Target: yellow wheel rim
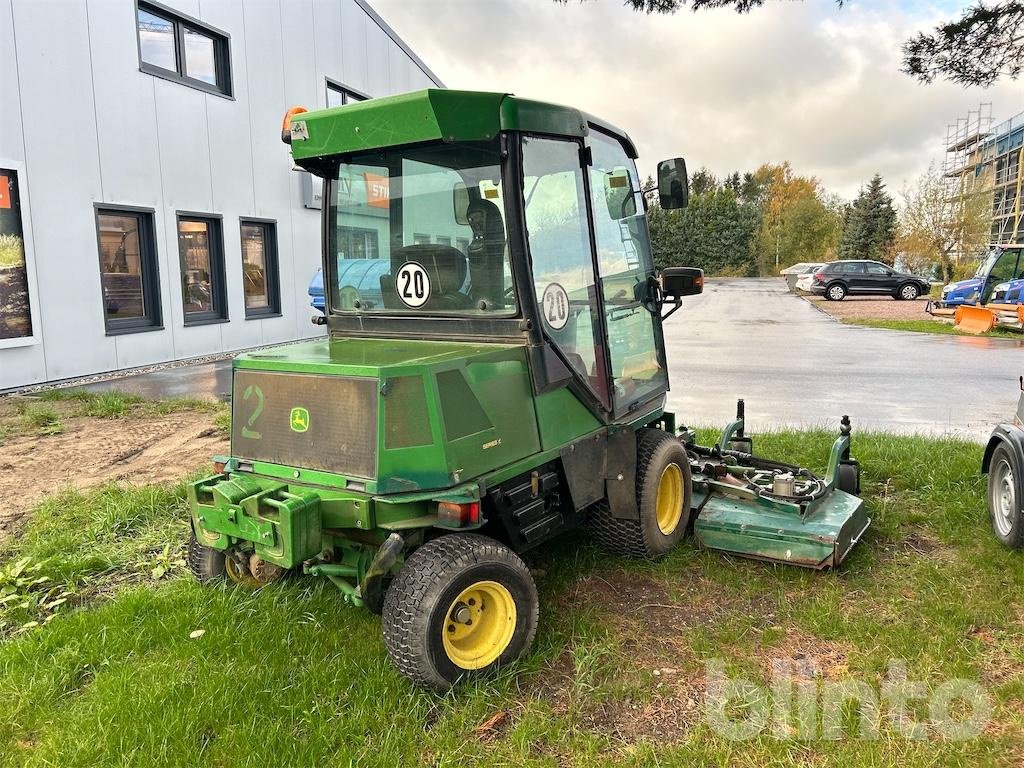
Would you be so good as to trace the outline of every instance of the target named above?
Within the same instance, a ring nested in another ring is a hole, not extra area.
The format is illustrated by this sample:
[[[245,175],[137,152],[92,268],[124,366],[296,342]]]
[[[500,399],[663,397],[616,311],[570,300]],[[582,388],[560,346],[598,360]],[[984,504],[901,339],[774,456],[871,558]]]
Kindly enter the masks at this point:
[[[256,579],[247,571],[241,571],[236,563],[230,556],[226,556],[224,561],[226,574],[233,583],[253,589],[260,587],[261,583]]]
[[[457,596],[448,609],[442,629],[443,645],[448,658],[457,666],[466,670],[475,670],[484,668],[498,660],[510,643],[516,627],[517,611],[514,599],[506,587],[494,581],[481,581],[470,585]]]
[[[656,504],[656,514],[659,528],[663,535],[669,535],[673,533],[678,525],[682,515],[683,493],[683,479],[682,472],[679,466],[673,463],[668,465],[663,471],[659,481]]]

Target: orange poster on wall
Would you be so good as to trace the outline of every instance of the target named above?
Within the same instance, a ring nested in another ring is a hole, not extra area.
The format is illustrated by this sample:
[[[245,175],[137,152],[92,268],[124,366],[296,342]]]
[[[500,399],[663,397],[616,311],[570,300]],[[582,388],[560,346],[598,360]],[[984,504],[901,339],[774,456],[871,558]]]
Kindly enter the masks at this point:
[[[12,206],[9,178],[6,174],[0,174],[0,209],[10,209]]]
[[[367,195],[367,204],[372,207],[388,209],[389,205],[389,178],[368,172],[364,172],[364,177]]]

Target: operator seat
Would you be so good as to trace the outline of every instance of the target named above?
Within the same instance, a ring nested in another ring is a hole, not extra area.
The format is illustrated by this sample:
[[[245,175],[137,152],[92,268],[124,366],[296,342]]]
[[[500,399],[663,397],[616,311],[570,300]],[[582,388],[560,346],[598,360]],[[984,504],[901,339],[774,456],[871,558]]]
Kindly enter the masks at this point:
[[[475,303],[486,302],[487,308],[503,308],[506,304],[504,293],[504,271],[506,238],[504,224],[499,207],[488,199],[473,199],[467,209],[467,214],[473,233],[473,238],[467,250],[471,288],[471,294]]]
[[[391,273],[379,276],[384,306],[389,309],[409,309],[400,298],[395,288],[395,277],[405,263],[416,262],[426,270],[430,282],[429,297],[420,309],[427,311],[454,311],[468,308],[472,302],[471,298],[460,291],[467,277],[467,263],[465,254],[451,246],[432,244],[415,244],[394,249],[391,254]]]

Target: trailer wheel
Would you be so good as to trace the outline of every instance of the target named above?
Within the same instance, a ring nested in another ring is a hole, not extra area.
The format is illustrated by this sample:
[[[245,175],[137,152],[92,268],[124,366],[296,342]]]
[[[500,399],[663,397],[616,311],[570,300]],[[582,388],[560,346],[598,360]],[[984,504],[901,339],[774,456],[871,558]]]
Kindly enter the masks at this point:
[[[195,535],[194,531],[190,531],[190,535],[187,556],[187,562],[189,569],[200,583],[212,583],[223,580],[225,576],[225,556],[222,551],[200,544]]]
[[[988,477],[988,492],[987,496],[990,521],[996,537],[1004,544],[1015,549],[1024,549],[1024,516],[1021,511],[1021,505],[1024,501],[1021,491],[1021,474],[1015,458],[1010,448],[1004,443],[1000,443],[993,452],[989,466]]]
[[[392,582],[384,600],[382,628],[387,653],[401,674],[416,684],[442,692],[468,677],[486,674],[519,658],[532,645],[538,622],[539,600],[533,578],[523,561],[507,547],[490,538],[474,534],[449,534],[428,542],[413,552]]]
[[[692,485],[689,461],[682,443],[670,434],[658,429],[644,429],[637,432],[637,451],[636,497],[639,514],[638,520],[620,519],[612,516],[607,500],[602,500],[591,507],[588,518],[588,525],[592,536],[602,548],[611,553],[649,558],[657,558],[669,552],[682,537],[688,527],[691,509]]]

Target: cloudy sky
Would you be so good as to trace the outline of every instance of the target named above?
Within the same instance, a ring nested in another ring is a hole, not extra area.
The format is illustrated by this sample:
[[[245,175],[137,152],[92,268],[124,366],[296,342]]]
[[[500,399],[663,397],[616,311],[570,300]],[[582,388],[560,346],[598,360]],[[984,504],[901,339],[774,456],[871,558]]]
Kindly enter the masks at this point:
[[[966,3],[947,0],[854,0],[840,10],[829,0],[781,0],[743,16],[727,10],[683,11],[673,16],[645,16],[624,8],[619,0],[571,0],[563,6],[547,0],[371,0],[373,6],[449,87],[501,91],[574,105],[625,128],[639,147],[641,174],[648,173],[659,159],[683,155],[692,170],[704,165],[720,176],[733,170],[752,170],[763,162],[791,161],[797,171],[817,176],[834,192],[850,198],[875,171],[883,174],[894,194],[942,154],[947,124],[982,101],[991,102],[997,122],[1024,110],[1024,82],[1002,83],[984,91],[943,83],[923,87],[899,72],[900,44],[911,33],[955,16]]]

